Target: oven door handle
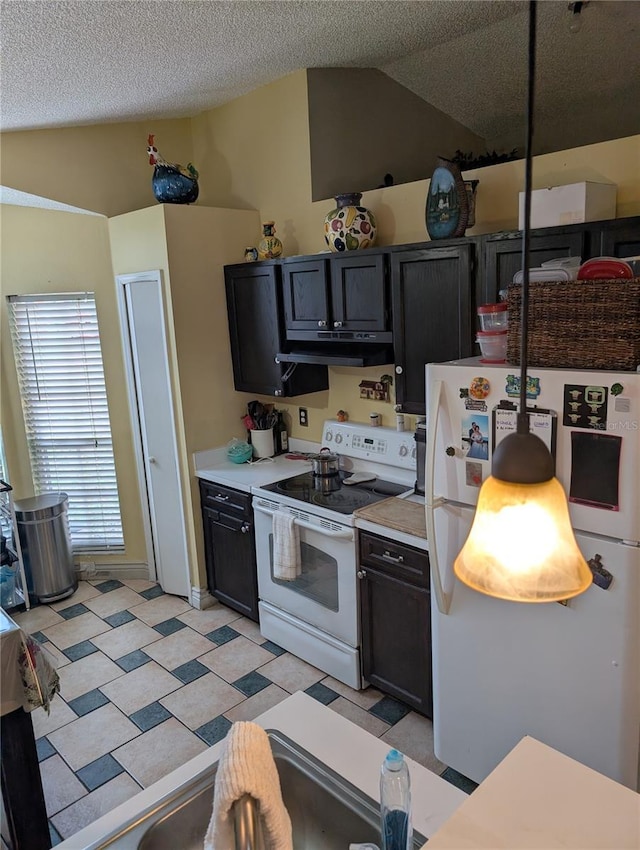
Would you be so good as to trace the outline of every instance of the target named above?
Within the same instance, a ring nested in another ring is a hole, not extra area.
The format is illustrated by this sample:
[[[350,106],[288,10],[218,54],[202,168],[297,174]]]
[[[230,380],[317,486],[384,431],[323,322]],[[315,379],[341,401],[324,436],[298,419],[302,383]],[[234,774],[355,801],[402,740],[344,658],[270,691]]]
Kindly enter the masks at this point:
[[[294,522],[300,527],[314,531],[321,535],[333,538],[337,538],[350,540],[354,539],[353,531],[350,528],[343,531],[333,531],[301,520],[296,517]],[[265,508],[260,505],[254,500],[253,505],[254,509],[269,516],[273,517],[275,512]]]

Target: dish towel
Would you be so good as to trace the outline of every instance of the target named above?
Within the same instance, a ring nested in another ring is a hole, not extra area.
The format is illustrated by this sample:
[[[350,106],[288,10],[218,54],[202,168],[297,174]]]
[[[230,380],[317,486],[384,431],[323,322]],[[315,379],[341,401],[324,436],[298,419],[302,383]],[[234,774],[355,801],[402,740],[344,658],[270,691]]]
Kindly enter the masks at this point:
[[[265,850],[293,850],[291,821],[283,802],[278,774],[266,732],[257,724],[250,722],[235,722],[227,735],[215,778],[213,812],[204,843],[204,850],[232,850],[235,846],[235,834],[233,804],[246,793],[259,802],[259,814],[262,826]]]
[[[294,580],[301,574],[301,563],[299,529],[292,515],[278,511],[273,516],[273,568],[274,578],[286,581]]]

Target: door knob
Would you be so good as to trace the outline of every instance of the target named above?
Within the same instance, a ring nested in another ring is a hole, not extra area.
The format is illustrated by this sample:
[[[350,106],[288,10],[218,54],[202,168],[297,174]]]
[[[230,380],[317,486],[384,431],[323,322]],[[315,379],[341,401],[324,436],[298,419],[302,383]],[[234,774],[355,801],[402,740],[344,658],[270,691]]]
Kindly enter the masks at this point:
[[[150,464],[156,464],[157,462],[155,456],[149,456],[148,460]]]
[[[335,321],[334,324],[334,328],[340,328],[343,326],[343,322],[341,321]]]
[[[403,373],[403,367],[399,365],[395,367],[395,371],[397,375],[398,373],[399,375]]]
[[[365,570],[358,570],[357,573],[357,578],[361,580],[365,578],[366,578],[367,574]]]
[[[322,328],[327,326],[327,322],[324,320],[319,320],[318,322],[318,326]]]

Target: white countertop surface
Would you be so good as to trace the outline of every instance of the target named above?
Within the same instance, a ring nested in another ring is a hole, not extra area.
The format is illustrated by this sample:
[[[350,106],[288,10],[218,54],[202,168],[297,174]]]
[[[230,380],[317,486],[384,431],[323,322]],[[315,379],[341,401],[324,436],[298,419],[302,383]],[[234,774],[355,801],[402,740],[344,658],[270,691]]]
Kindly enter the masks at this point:
[[[587,850],[637,850],[640,846],[640,795],[532,738],[525,736],[428,842],[427,850],[552,850],[567,848]]]
[[[260,487],[290,477],[307,472],[311,469],[311,462],[306,460],[291,460],[282,455],[242,464],[234,464],[227,459],[225,446],[214,449],[195,453],[193,457],[196,477],[209,481],[232,487],[245,492],[251,492],[252,487]],[[317,451],[317,445],[303,441],[292,441],[291,451]]]
[[[379,770],[390,746],[302,692],[297,692],[254,720],[264,728],[281,731],[329,767],[375,800],[379,801]],[[223,746],[220,742],[58,845],[58,850],[90,850],[102,845],[106,838],[119,832],[123,825],[134,820],[218,760]],[[432,835],[454,812],[467,797],[463,792],[412,760],[407,759],[411,775],[414,829],[427,836]]]

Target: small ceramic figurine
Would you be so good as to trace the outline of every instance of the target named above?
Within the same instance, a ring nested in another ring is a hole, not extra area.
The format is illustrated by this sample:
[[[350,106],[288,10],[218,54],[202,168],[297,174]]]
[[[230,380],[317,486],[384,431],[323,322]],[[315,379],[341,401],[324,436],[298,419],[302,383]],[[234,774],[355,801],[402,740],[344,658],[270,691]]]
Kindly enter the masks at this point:
[[[152,187],[156,200],[160,203],[167,203],[188,204],[193,203],[197,200],[199,192],[198,181],[198,172],[191,163],[184,167],[176,163],[168,163],[159,153],[154,143],[154,135],[149,135],[147,152],[149,157],[149,164],[154,166],[154,171],[152,179]]]
[[[340,409],[341,410],[338,410],[336,414],[336,418],[338,422],[346,422],[348,419],[348,415],[344,410]]]
[[[245,247],[244,258],[246,262],[255,262],[258,258],[258,251],[256,247],[251,247]]]
[[[263,222],[263,237],[258,246],[258,257],[261,259],[272,259],[281,256],[283,248],[282,243],[275,235],[275,225],[273,221]]]

